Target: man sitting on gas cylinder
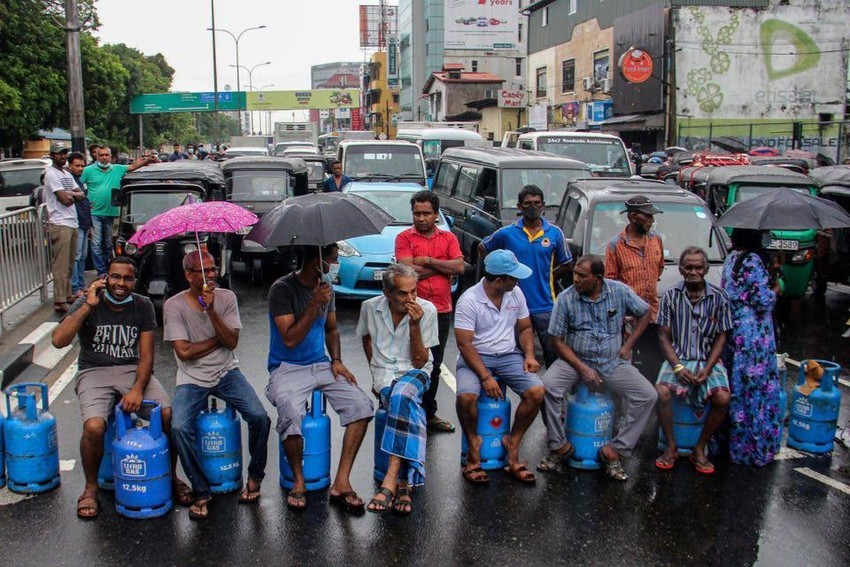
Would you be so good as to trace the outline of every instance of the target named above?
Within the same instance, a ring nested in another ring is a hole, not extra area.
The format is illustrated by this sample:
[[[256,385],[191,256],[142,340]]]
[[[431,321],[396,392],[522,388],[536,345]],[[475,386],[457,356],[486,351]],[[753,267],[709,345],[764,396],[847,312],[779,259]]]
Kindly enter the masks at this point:
[[[658,316],[660,346],[666,360],[661,368],[656,386],[659,397],[657,408],[658,420],[667,440],[667,446],[663,454],[655,460],[656,467],[661,470],[672,470],[678,457],[677,444],[673,423],[672,398],[674,394],[697,411],[704,409],[707,401],[711,400],[711,407],[699,438],[689,458],[698,473],[709,475],[715,472],[714,466],[706,457],[706,445],[726,417],[730,398],[729,380],[725,368],[720,360],[726,340],[726,335],[733,325],[728,296],[724,290],[705,281],[709,268],[706,252],[698,247],[687,247],[680,255],[679,270],[683,280],[667,290],[661,298]]]
[[[412,267],[402,264],[391,264],[383,274],[383,295],[363,301],[357,328],[373,377],[373,391],[388,414],[380,449],[389,454],[388,469],[381,486],[367,508],[370,512],[385,513],[392,507],[395,512],[406,515],[412,511],[412,487],[424,484],[427,423],[421,397],[428,390],[433,361],[430,348],[438,344],[437,310],[433,304],[417,297],[417,273]]]
[[[292,510],[303,510],[307,505],[306,484],[302,462],[304,446],[301,425],[306,413],[306,402],[314,390],[321,390],[339,416],[341,425],[346,428],[337,474],[329,491],[329,501],[355,513],[362,512],[365,504],[350,485],[350,474],[352,466],[374,411],[372,403],[367,394],[359,388],[355,377],[342,362],[339,330],[337,326],[333,289],[330,282],[339,269],[337,244],[322,247],[304,246],[301,268],[276,280],[269,290],[270,346],[268,365],[270,376],[265,395],[278,411],[276,429],[280,435],[286,457],[294,477],[293,487],[286,496],[286,505]]]
[[[164,306],[164,340],[172,342],[177,366],[176,388],[173,404],[173,422],[172,437],[176,451],[193,490],[194,501],[189,508],[189,517],[200,521],[208,517],[208,504],[211,499],[210,485],[202,470],[195,442],[195,421],[201,411],[207,407],[207,398],[212,395],[222,400],[241,414],[248,426],[249,451],[251,458],[248,468],[248,479],[239,499],[243,503],[258,502],[267,459],[267,447],[271,421],[256,393],[240,370],[234,350],[239,340],[241,325],[236,296],[232,291],[215,287],[218,271],[214,259],[208,252],[191,251],[183,259],[184,273],[190,288],[168,299]]]
[[[538,471],[553,471],[559,468],[563,460],[570,457],[575,449],[565,438],[565,396],[580,379],[591,389],[604,388],[628,400],[628,409],[621,427],[611,442],[600,448],[599,457],[608,476],[619,481],[628,481],[628,475],[622,465],[622,457],[630,456],[650,417],[658,395],[651,383],[630,363],[632,348],[649,323],[650,313],[648,305],[623,283],[604,278],[604,262],[599,256],[587,255],[577,261],[574,268],[574,284],[557,296],[548,331],[559,358],[542,376],[546,391],[543,416],[547,432],[549,453],[538,465]],[[625,343],[621,336],[626,315],[637,317],[634,330]]]
[[[488,483],[490,478],[481,467],[481,453],[482,439],[478,432],[478,400],[482,392],[490,398],[504,399],[504,394],[499,382],[508,386],[522,398],[516,411],[512,430],[502,439],[507,455],[507,470],[515,480],[525,483],[534,483],[536,477],[519,458],[519,448],[525,432],[536,417],[543,400],[544,387],[536,373],[540,366],[534,355],[533,330],[529,312],[523,293],[517,286],[518,280],[530,277],[532,269],[519,262],[513,252],[505,249],[497,249],[485,257],[483,279],[464,293],[457,302],[455,317],[455,337],[460,355],[457,361],[456,375],[457,387],[456,409],[467,443],[466,461],[462,469],[463,477],[474,484]],[[517,349],[516,336],[520,341],[521,352]]]
[[[80,343],[79,366],[75,388],[83,421],[83,432],[80,447],[86,488],[77,503],[77,515],[90,520],[99,514],[97,473],[102,459],[107,420],[112,413],[117,397],[125,411],[143,413],[141,406],[143,400],[152,400],[162,406],[162,423],[164,431],[170,431],[171,415],[171,402],[161,384],[152,374],[155,350],[155,332],[157,325],[153,303],[146,297],[134,293],[137,275],[135,264],[128,258],[118,256],[109,263],[106,276],[93,282],[86,293],[75,302],[53,332],[52,343],[57,349],[70,345],[75,335],[79,334]],[[176,477],[176,452],[171,452],[174,490],[178,503],[185,504],[182,495],[191,495],[190,487]]]

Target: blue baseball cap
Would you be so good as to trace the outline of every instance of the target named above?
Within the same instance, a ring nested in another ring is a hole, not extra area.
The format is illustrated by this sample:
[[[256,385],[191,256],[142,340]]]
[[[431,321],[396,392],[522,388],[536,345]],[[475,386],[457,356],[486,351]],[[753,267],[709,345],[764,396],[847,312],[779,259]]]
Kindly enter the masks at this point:
[[[484,264],[486,272],[493,275],[506,275],[518,279],[527,279],[533,272],[531,268],[519,262],[515,255],[512,251],[504,249],[498,249],[488,254],[485,259]]]

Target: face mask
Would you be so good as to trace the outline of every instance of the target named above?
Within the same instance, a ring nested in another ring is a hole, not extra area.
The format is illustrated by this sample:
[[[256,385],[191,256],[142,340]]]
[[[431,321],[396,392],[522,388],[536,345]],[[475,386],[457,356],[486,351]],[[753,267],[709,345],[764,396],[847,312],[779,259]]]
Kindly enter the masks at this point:
[[[533,208],[523,209],[522,214],[523,218],[527,220],[532,221],[540,219],[543,213],[543,209],[541,208],[531,207]]]
[[[107,289],[104,289],[104,295],[106,299],[115,305],[122,305],[127,304],[133,301],[133,297],[132,293],[127,296],[124,300],[119,300],[115,298],[111,295]]]
[[[111,166],[111,164],[102,164],[102,163],[98,161],[97,163],[98,167],[102,170],[108,170]]]
[[[190,149],[192,148],[188,149],[188,154],[192,155],[193,153],[194,155],[194,149]]]
[[[329,284],[332,284],[334,279],[336,279],[338,276],[340,268],[340,263],[335,263],[329,264],[325,263],[328,267],[328,273],[322,275],[324,281]]]

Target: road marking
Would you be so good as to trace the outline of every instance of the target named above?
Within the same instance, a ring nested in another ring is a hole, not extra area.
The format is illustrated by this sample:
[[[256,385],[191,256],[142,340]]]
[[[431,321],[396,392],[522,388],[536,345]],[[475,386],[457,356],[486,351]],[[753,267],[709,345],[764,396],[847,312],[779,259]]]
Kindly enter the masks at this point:
[[[67,460],[60,460],[60,472],[68,472],[74,469],[76,463],[76,459],[69,459]]]
[[[774,460],[780,460],[795,459],[806,458],[808,455],[795,450],[786,446],[787,447],[782,448],[779,454],[774,457]]]
[[[456,383],[456,379],[452,372],[449,370],[445,364],[442,364],[440,369],[441,371],[441,378],[452,391],[456,394],[456,390],[457,386]]]
[[[64,389],[74,378],[78,369],[78,360],[74,360],[60,376],[56,382],[50,387],[48,398],[49,403],[51,406],[61,394]]]
[[[850,486],[847,485],[830,477],[817,472],[805,467],[804,467],[794,469],[795,471],[827,485],[840,491],[850,496]]]

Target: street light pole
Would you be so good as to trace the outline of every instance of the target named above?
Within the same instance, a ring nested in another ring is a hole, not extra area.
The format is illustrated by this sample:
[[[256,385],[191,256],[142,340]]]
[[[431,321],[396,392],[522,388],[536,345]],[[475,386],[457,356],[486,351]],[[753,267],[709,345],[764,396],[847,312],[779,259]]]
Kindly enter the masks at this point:
[[[266,25],[255,26],[243,29],[237,36],[229,30],[221,28],[215,28],[213,24],[213,27],[207,29],[207,31],[218,32],[224,32],[231,36],[235,43],[237,76],[237,92],[241,92],[240,71],[239,42],[244,34],[249,31],[262,29],[266,28]],[[240,131],[242,128],[241,109],[240,107],[237,111],[238,122],[240,126]]]
[[[214,87],[214,126],[213,143],[216,147],[216,151],[219,151],[220,141],[220,126],[219,107],[218,94],[217,71],[216,42],[215,33],[212,32],[213,77]],[[214,0],[210,0],[211,8],[211,29],[215,29],[215,7]]]
[[[248,72],[249,82],[249,91],[253,91],[253,82],[252,75],[255,69],[262,66],[270,65],[272,63],[269,61],[263,63],[257,64],[250,68],[244,66],[240,66]],[[249,111],[249,119],[250,125],[251,135],[253,135],[253,112]],[[231,67],[235,67],[235,65],[231,65]]]
[[[263,120],[262,113],[260,118],[261,132],[267,128],[268,135],[270,136],[272,135],[271,122],[271,111],[266,111],[266,120]],[[274,84],[267,84],[257,89],[257,92],[261,92],[267,88],[275,86]]]

